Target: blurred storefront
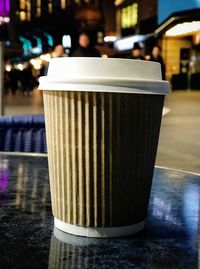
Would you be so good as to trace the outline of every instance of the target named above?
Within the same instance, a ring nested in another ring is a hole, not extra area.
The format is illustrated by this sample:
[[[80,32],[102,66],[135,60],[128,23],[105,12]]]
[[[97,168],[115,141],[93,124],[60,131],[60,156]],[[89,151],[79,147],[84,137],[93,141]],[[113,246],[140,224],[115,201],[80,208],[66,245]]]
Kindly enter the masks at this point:
[[[64,36],[70,36],[72,49],[77,46],[77,39],[80,31],[86,31],[90,33],[94,42],[100,44],[104,44],[104,36],[116,35],[115,10],[114,1],[100,0],[36,0],[21,0],[17,1],[3,0],[0,3],[0,40],[12,43],[20,43],[24,50],[24,54],[27,55],[37,52],[38,54],[46,52],[56,44],[61,43]]]
[[[171,81],[174,89],[188,89],[186,88],[196,89],[200,89],[200,9],[197,8],[173,13],[162,23],[159,25],[157,24],[158,12],[158,5],[159,1],[155,0],[151,1],[141,1],[115,0],[117,24],[117,30],[118,38],[115,43],[115,48],[120,51],[127,52],[131,50],[134,42],[138,42],[145,48],[146,59],[149,59],[151,51],[154,45],[159,45],[162,49],[162,54],[166,67],[166,78]]]
[[[158,12],[157,14],[158,6],[158,0],[115,0],[116,18],[116,27],[117,39],[114,43],[114,47],[119,51],[118,56],[121,57],[125,57],[129,54],[133,47],[133,43],[139,43],[143,49],[145,54],[150,54],[150,49],[154,41],[154,32],[158,26],[157,22],[158,20]]]
[[[157,25],[157,0],[115,0],[116,11],[117,31],[118,36],[126,36],[138,34],[145,34],[153,32],[156,29]]]
[[[174,13],[156,29],[155,33],[155,37],[159,39],[162,47],[162,54],[164,58],[166,65],[166,76],[168,80],[171,80],[173,89],[185,89],[189,88],[194,89],[200,89],[200,9],[195,9],[191,10]]]

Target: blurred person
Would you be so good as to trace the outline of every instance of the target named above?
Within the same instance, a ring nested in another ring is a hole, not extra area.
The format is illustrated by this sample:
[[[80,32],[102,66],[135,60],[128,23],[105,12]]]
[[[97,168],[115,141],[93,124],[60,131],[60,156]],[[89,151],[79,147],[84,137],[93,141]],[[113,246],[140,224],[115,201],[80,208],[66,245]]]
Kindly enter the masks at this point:
[[[32,72],[32,67],[30,63],[29,62],[21,72],[21,87],[23,91],[24,95],[31,95],[32,93],[34,81],[34,78]]]
[[[161,64],[162,79],[164,80],[166,79],[165,72],[165,66],[161,53],[161,48],[157,45],[155,46],[154,46],[151,53],[150,60],[151,61],[157,62]]]
[[[52,50],[51,57],[53,58],[66,56],[65,53],[64,48],[61,44],[57,44],[56,46],[55,44],[53,51]]]
[[[10,76],[10,71],[8,71],[4,70],[4,89],[6,94],[8,94],[9,90],[11,89],[10,86],[11,81]]]
[[[79,45],[77,49],[73,52],[71,56],[74,57],[101,57],[100,52],[93,46],[91,44],[90,36],[85,32],[84,32],[79,35]]]
[[[65,53],[64,47],[60,44],[56,44],[54,47],[53,51],[51,53],[51,58],[63,57],[68,56]],[[46,76],[48,71],[49,64],[48,62],[44,65],[43,65],[40,71],[40,76]]]
[[[18,73],[16,69],[12,68],[11,69],[10,71],[6,71],[5,69],[4,76],[4,80],[5,92],[8,93],[9,91],[10,90],[14,96],[16,93],[16,91],[18,87]]]
[[[132,59],[136,59],[145,60],[145,59],[143,55],[143,49],[138,42],[135,42],[133,45],[133,49],[132,49],[130,58]]]

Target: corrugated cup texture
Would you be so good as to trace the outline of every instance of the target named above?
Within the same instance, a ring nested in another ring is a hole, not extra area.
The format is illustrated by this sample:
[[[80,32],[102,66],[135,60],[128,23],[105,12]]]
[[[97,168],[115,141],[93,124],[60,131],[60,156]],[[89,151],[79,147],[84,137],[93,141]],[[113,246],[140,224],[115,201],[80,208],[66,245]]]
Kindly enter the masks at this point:
[[[56,218],[67,223],[88,227],[116,227],[134,224],[143,221],[146,216],[153,174],[161,120],[164,96],[158,95],[135,94],[79,92],[43,91],[44,100],[48,153],[51,192],[53,213]]]

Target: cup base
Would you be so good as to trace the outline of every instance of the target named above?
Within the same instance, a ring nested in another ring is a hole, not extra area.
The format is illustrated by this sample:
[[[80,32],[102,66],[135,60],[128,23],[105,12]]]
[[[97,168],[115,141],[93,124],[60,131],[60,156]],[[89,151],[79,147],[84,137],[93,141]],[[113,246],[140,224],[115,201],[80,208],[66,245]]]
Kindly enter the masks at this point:
[[[56,227],[57,228],[62,231],[71,234],[79,236],[87,237],[100,238],[119,237],[131,235],[135,234],[143,230],[145,223],[145,221],[140,222],[132,225],[127,226],[115,227],[83,227],[66,223],[56,218],[54,218],[54,223]]]

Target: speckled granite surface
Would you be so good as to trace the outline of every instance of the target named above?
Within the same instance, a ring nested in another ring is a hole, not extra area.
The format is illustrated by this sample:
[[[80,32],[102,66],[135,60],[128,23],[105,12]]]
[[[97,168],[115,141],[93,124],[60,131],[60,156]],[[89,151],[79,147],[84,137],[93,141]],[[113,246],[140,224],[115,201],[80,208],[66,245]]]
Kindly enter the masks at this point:
[[[82,268],[108,268],[163,269],[195,269],[200,268],[200,176],[188,174],[182,172],[157,168],[155,170],[148,217],[144,231],[136,236],[111,239],[88,239],[65,234],[54,228],[49,189],[47,158],[0,155],[0,268],[21,268],[42,268],[61,269]]]

